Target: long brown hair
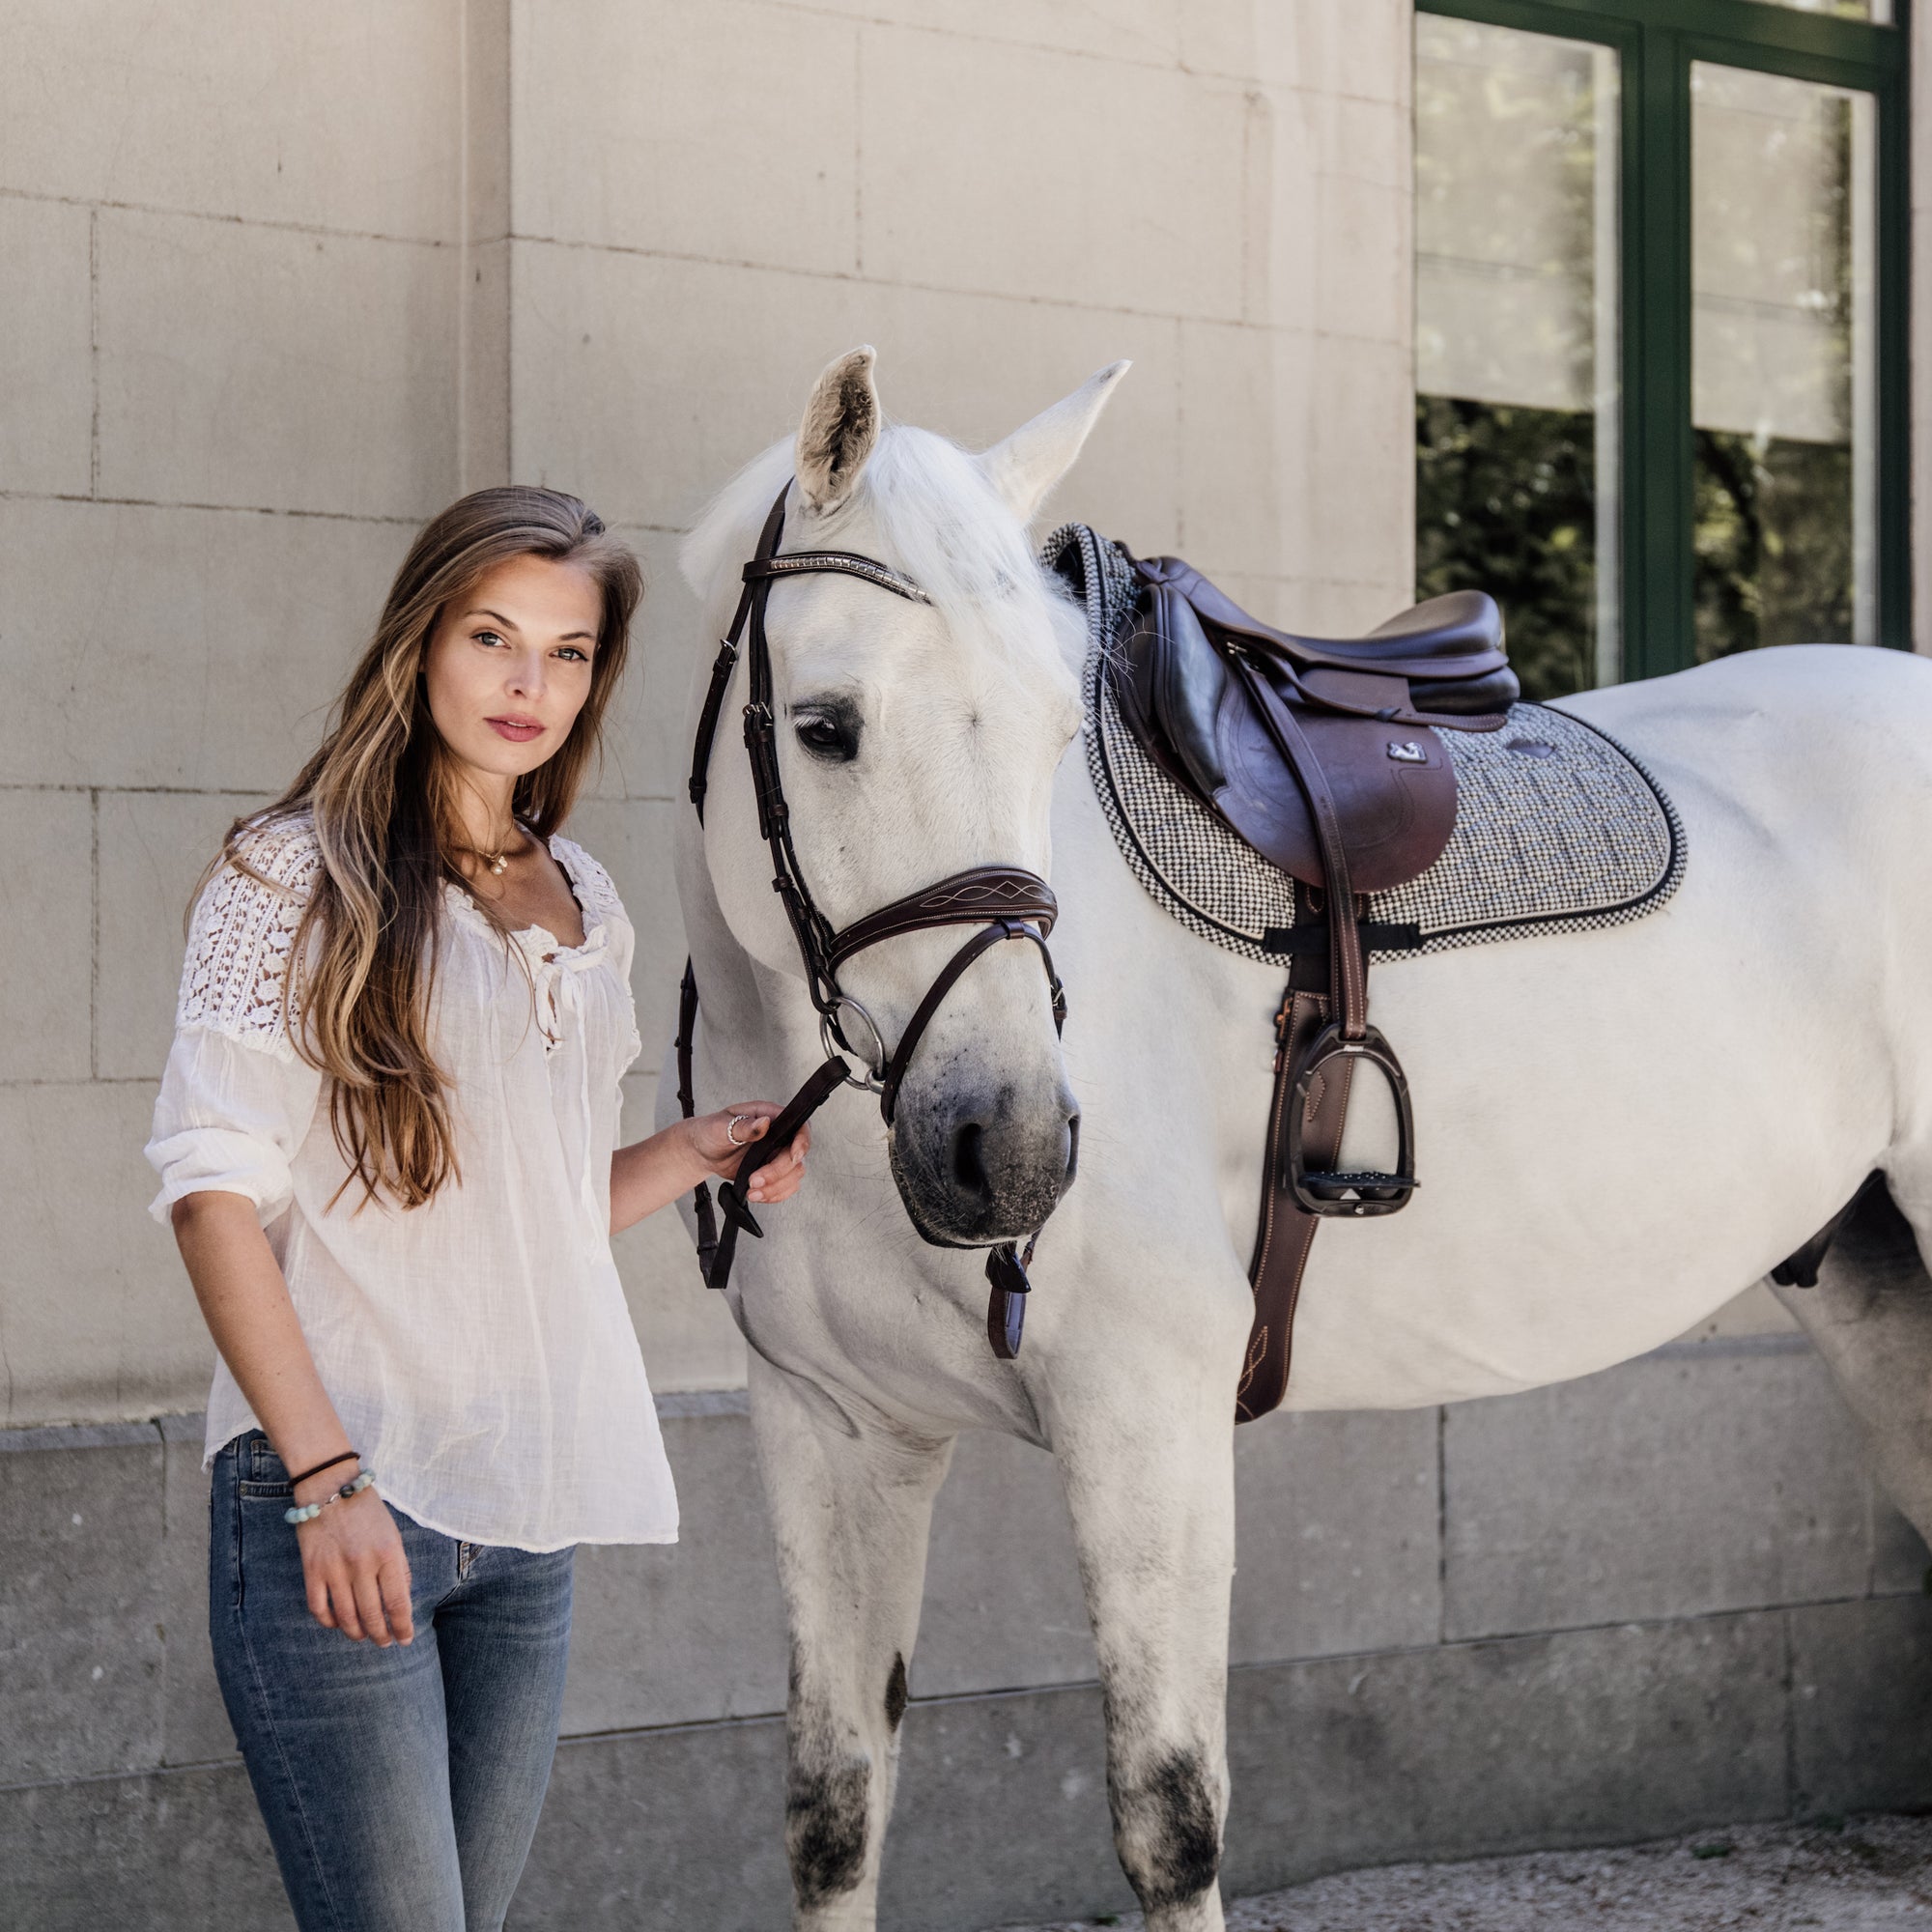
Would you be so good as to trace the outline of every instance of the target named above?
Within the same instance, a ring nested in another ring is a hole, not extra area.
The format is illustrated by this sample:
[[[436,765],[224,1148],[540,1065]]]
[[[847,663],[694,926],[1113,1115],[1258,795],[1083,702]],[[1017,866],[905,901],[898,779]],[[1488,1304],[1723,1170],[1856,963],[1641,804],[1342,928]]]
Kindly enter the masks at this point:
[[[514,785],[513,814],[541,839],[566,820],[599,742],[604,710],[625,666],[629,624],[643,586],[636,557],[578,497],[533,486],[503,486],[469,494],[430,521],[416,537],[390,589],[373,639],[335,704],[327,737],[287,791],[264,812],[236,822],[208,876],[228,864],[260,878],[246,859],[253,835],[301,814],[310,819],[323,866],[298,929],[282,1001],[298,1053],[328,1077],[334,1139],[367,1201],[381,1191],[407,1208],[426,1204],[458,1171],[446,1083],[430,1045],[430,1017],[444,883],[461,884],[455,770],[430,712],[422,671],[440,612],[489,569],[524,554],[580,566],[602,589],[603,610],[587,698],[559,751]]]

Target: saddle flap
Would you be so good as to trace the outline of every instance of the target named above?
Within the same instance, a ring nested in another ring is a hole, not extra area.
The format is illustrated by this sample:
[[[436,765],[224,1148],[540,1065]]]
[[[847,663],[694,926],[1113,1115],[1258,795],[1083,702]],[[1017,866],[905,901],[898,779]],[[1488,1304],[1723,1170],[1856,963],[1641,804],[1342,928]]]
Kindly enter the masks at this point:
[[[1320,844],[1303,784],[1285,758],[1256,705],[1178,584],[1157,582],[1145,589],[1118,687],[1127,723],[1155,759],[1269,862],[1312,886],[1325,882]],[[1268,702],[1292,703],[1333,798],[1355,892],[1378,892],[1419,875],[1445,848],[1455,823],[1455,771],[1438,737],[1414,717],[1406,681],[1379,668],[1323,667],[1300,671],[1274,661],[1258,681]]]
[[[1455,827],[1456,806],[1455,771],[1440,738],[1429,727],[1311,708],[1298,709],[1297,718],[1332,797],[1354,892],[1382,892],[1418,876],[1441,855]],[[1321,846],[1305,794],[1245,692],[1232,681],[1218,712],[1218,745],[1227,779],[1208,800],[1231,828],[1280,869],[1312,886],[1326,883]],[[1265,701],[1283,701],[1270,687]]]

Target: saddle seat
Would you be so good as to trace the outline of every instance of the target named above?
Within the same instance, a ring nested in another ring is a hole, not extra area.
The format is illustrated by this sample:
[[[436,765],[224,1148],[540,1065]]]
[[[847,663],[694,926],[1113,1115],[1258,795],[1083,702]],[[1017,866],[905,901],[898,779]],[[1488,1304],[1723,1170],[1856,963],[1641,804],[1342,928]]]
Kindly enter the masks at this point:
[[[1383,891],[1415,879],[1441,855],[1455,827],[1455,771],[1435,728],[1498,729],[1520,691],[1503,649],[1501,615],[1487,594],[1466,590],[1429,600],[1358,639],[1310,639],[1280,631],[1249,615],[1183,560],[1166,556],[1133,562],[1143,586],[1116,675],[1122,715],[1152,757],[1269,862],[1312,888],[1330,884],[1313,804],[1318,795],[1346,859],[1349,888],[1355,895]]]

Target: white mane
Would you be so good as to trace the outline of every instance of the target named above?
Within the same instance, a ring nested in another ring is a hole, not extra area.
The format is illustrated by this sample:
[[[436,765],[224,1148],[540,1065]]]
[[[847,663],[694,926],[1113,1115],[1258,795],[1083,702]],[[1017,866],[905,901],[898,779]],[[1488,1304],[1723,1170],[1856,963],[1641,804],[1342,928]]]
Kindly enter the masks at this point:
[[[1084,649],[1084,628],[1062,583],[1040,567],[1026,532],[973,454],[941,436],[907,425],[887,425],[851,497],[810,532],[811,547],[860,550],[905,573],[925,591],[960,644],[1009,653],[1043,623],[1059,644],[1058,666],[1070,673]],[[687,582],[720,623],[739,593],[738,567],[751,555],[771,502],[793,470],[793,444],[788,440],[766,448],[722,489],[682,542],[679,564]]]

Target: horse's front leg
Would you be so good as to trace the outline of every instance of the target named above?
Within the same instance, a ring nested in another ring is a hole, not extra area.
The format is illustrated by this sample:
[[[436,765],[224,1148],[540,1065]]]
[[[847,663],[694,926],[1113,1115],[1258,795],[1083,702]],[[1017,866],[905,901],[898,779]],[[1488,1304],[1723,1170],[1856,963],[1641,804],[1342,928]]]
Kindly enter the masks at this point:
[[[775,1533],[790,1639],[786,1841],[795,1897],[795,1926],[817,1932],[869,1932],[875,1924],[881,1851],[897,1772],[899,1734],[922,1597],[931,1508],[950,1463],[952,1442],[899,1432],[875,1417],[852,1412],[816,1386],[773,1367],[753,1352],[750,1374],[752,1419]]]
[[[1233,1373],[1205,1372],[1179,1351],[1162,1359],[1111,1363],[1106,1387],[1086,1384],[1075,1412],[1058,1409],[1052,1436],[1070,1508],[1101,1675],[1107,1732],[1108,1780],[1118,1856],[1153,1932],[1222,1932],[1218,1873],[1229,1788],[1225,1745],[1227,1649],[1235,1535],[1232,1439]]]

